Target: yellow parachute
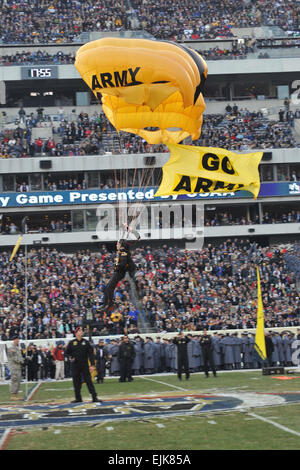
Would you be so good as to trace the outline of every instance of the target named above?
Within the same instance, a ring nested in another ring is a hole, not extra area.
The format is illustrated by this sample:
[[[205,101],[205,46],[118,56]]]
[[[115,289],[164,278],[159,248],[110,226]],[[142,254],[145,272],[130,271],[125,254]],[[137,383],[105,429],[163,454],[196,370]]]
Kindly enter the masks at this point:
[[[84,80],[96,96],[101,99],[104,113],[116,129],[133,133],[142,136],[149,144],[166,143],[178,143],[190,135],[193,141],[200,136],[205,104],[202,94],[202,90],[207,74],[207,65],[201,56],[192,49],[169,42],[139,39],[109,38],[103,38],[86,44],[77,51],[75,64],[76,68]]]

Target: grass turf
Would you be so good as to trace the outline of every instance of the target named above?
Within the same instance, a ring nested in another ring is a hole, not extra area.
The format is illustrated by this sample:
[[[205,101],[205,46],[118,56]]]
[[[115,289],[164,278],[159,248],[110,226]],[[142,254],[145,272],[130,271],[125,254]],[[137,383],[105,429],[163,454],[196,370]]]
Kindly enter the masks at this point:
[[[299,450],[299,437],[277,428],[270,424],[251,417],[247,412],[235,412],[208,414],[201,416],[196,416],[161,418],[153,418],[148,420],[122,421],[111,423],[103,423],[96,425],[83,425],[33,429],[15,433],[11,438],[7,446],[8,450],[117,450],[187,450]],[[285,423],[291,429],[300,431],[299,419],[300,405],[288,405],[283,407],[269,407],[265,409],[254,409],[252,412],[281,424]]]
[[[166,450],[170,449],[211,450],[299,450],[299,436],[288,431],[294,431],[300,435],[299,404],[284,404],[286,405],[258,407],[240,411],[214,412],[158,418],[127,420],[88,424],[27,428],[16,432],[10,437],[6,449],[47,450],[59,449],[78,450]],[[132,383],[119,383],[117,378],[107,378],[103,384],[95,384],[98,394],[103,400],[128,398],[195,394],[240,393],[254,392],[271,394],[278,393],[300,393],[300,377],[289,380],[279,380],[273,376],[263,376],[260,370],[250,372],[219,372],[217,378],[206,379],[203,374],[192,374],[190,380],[179,381],[175,375],[167,375],[136,377]],[[66,380],[57,382],[43,382],[29,403],[61,403],[71,401],[74,397],[72,381]],[[7,404],[9,399],[8,384],[0,385],[0,404]],[[89,401],[92,399],[83,383],[83,398]],[[29,387],[22,383],[23,392]],[[262,419],[252,416],[259,415]]]

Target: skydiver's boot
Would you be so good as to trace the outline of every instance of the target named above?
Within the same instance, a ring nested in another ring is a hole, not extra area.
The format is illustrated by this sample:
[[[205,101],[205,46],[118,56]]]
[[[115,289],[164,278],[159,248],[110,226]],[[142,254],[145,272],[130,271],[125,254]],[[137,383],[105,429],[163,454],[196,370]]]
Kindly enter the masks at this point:
[[[107,304],[103,306],[102,307],[99,311],[99,314],[103,316],[105,312],[106,313],[110,313],[112,312],[114,308],[114,304],[112,303],[108,303],[110,304]]]

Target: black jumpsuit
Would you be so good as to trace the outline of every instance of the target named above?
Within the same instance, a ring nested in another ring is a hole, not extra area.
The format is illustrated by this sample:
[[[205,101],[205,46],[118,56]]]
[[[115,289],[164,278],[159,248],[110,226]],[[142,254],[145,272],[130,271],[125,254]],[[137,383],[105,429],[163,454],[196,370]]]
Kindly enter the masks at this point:
[[[105,306],[112,307],[113,305],[114,291],[117,285],[125,276],[127,271],[133,280],[136,268],[134,263],[131,257],[130,250],[131,246],[136,243],[136,241],[126,241],[125,246],[122,246],[120,250],[118,251],[113,274],[110,280],[106,286],[104,290],[103,308],[107,307]],[[141,238],[135,230],[133,234],[137,237],[137,241]]]

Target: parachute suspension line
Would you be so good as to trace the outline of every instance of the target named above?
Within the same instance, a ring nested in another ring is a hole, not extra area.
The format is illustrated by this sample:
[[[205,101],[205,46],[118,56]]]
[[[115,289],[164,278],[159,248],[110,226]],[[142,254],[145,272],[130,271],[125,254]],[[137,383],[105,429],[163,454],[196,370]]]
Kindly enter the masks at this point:
[[[150,182],[152,178],[154,170],[154,167],[152,166],[147,166],[149,167],[145,168],[143,166],[141,176],[139,183],[139,191],[142,189],[146,189]],[[147,122],[147,119],[145,115],[144,116],[144,121]]]
[[[121,234],[122,226],[125,222],[126,224],[127,208],[127,201],[123,202],[122,203],[122,198],[120,197],[119,203],[118,201],[120,211],[119,212],[119,230]],[[126,169],[120,169],[120,187],[121,191],[126,188]]]
[[[133,175],[131,189],[133,189],[135,185],[135,183],[137,172],[137,168],[135,167]]]
[[[119,195],[121,188],[121,174],[118,175],[118,173],[117,169],[115,167],[114,170],[114,176],[115,188],[117,195],[117,219],[116,221],[118,225],[119,231],[120,231],[121,224],[120,219],[120,206],[119,208],[120,200]],[[121,173],[121,169],[119,172],[120,173]]]
[[[128,188],[129,186],[129,170],[127,167],[125,170],[125,188]],[[125,222],[128,223],[128,202],[127,200],[126,207],[126,217],[125,215],[126,219]]]
[[[145,190],[148,186],[151,180],[154,171],[154,167],[150,168],[143,168],[139,179],[138,188],[138,192],[142,189],[144,189]],[[142,205],[140,202],[139,204],[135,204],[133,210],[130,211],[130,219],[128,222],[135,230],[137,225],[138,220],[138,216],[142,216],[141,215],[146,208],[146,205]],[[135,172],[136,174],[136,169]]]
[[[136,166],[134,169],[134,172],[132,178],[131,184],[131,188],[132,190],[135,186],[135,183],[136,177],[138,174],[138,170]],[[136,208],[134,208],[134,212],[135,213],[131,214],[131,218],[135,218],[136,216]],[[132,222],[131,220],[127,222],[129,223],[128,224]]]
[[[151,169],[149,168],[145,169],[144,167],[142,170],[142,176],[139,187],[139,190],[143,188],[147,188],[149,185],[151,181],[155,168],[156,167],[151,167]]]
[[[119,234],[119,238],[121,238],[121,223],[122,225],[121,218],[121,212],[122,214],[121,207],[121,200],[120,193],[123,187],[124,187],[123,180],[123,175],[121,167],[119,170],[115,169],[114,168],[115,181],[117,196],[117,204],[116,202],[117,210],[117,219],[116,221],[118,225]],[[120,146],[120,150],[122,147],[122,138],[119,130],[117,128],[117,132],[119,137]],[[113,114],[115,117],[115,111],[114,109]]]

